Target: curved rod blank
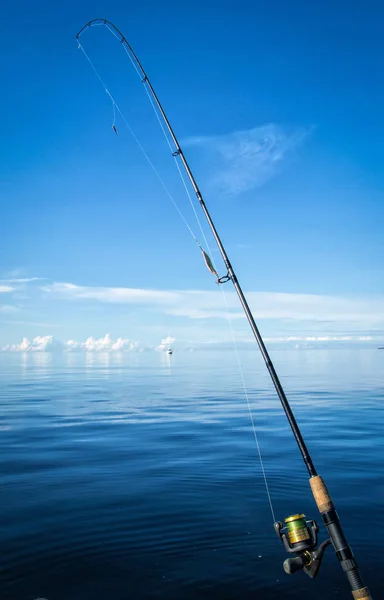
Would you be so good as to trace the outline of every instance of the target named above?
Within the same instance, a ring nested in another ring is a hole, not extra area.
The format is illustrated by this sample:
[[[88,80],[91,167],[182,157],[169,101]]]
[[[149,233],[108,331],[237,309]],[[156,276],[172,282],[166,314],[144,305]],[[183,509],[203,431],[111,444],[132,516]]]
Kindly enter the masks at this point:
[[[93,25],[105,25],[109,29],[113,29],[112,33],[114,33],[120,38],[120,42],[126,46],[138,68],[142,77],[142,82],[147,85],[155,101],[161,115],[171,136],[173,142],[176,148],[176,154],[179,155],[196,194],[200,202],[202,198],[196,181],[188,164],[185,158],[177,138],[163,108],[151,83],[147,75],[136,54],[126,38],[118,28],[110,21],[106,19],[93,19],[83,26],[76,36],[77,41],[82,33],[87,29]],[[219,247],[225,263],[227,267],[227,264],[228,257],[224,258],[225,252],[220,243]]]
[[[77,41],[85,30],[93,25],[105,25],[114,30],[120,39],[121,43],[126,45],[141,73],[143,77],[142,81],[147,85],[165,122],[167,128],[175,145],[176,149],[175,155],[179,156],[190,180],[199,202],[203,210],[218,246],[229,276],[235,288],[255,338],[258,344],[280,400],[282,404],[297,443],[310,476],[316,476],[317,473],[303,438],[274,367],[240,285],[234,272],[224,247],[209,213],[196,181],[168,119],[148,77],[135,53],[125,37],[115,25],[106,19],[95,19],[88,22],[79,32],[76,37]]]
[[[120,38],[121,43],[123,43],[127,46],[139,68],[142,74],[146,81],[148,80],[145,72],[137,56],[127,40],[120,30],[110,21],[106,19],[93,19],[84,25],[78,33],[77,33],[76,37],[77,41],[85,30],[93,25],[107,25],[115,31]]]

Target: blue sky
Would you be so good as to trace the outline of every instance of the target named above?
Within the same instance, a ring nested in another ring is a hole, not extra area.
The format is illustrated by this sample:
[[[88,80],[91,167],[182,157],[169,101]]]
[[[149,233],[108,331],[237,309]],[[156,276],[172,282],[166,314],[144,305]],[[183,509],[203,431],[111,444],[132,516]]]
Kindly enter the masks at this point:
[[[384,331],[383,206],[384,182],[382,40],[383,9],[381,3],[281,2],[144,2],[134,5],[124,2],[19,3],[4,2],[0,41],[3,91],[0,98],[2,142],[0,152],[0,345],[19,343],[22,337],[53,336],[63,341],[111,335],[153,346],[170,333],[181,343],[223,341],[229,338],[224,301],[186,228],[120,118],[115,121],[120,135],[112,133],[113,106],[74,39],[82,24],[95,17],[107,17],[122,30],[141,59],[182,144],[231,259],[264,334],[269,339],[320,337],[381,337]],[[198,228],[171,157],[140,82],[117,40],[103,27],[89,29],[80,40],[194,231]],[[224,288],[238,339],[250,337],[229,283]],[[218,253],[211,253],[224,275]],[[215,246],[204,224],[209,246]]]

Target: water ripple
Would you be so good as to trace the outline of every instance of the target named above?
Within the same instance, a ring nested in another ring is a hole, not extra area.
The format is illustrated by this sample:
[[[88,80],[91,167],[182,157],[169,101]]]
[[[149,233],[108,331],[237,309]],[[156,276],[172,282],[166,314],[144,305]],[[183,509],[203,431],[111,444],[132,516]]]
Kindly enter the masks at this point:
[[[83,600],[145,598],[191,599],[196,598],[296,598],[348,597],[349,592],[336,560],[330,552],[315,583],[301,575],[287,579],[281,568],[285,553],[272,528],[272,519],[239,374],[232,356],[196,355],[175,357],[171,365],[159,363],[163,356],[110,357],[108,365],[99,357],[1,357],[0,385],[2,401],[0,471],[3,485],[0,524],[2,547],[1,572],[2,600],[32,600],[40,596],[52,600]],[[382,371],[377,355],[320,352],[276,353],[275,362],[319,472],[325,476],[363,572],[377,598],[384,584],[379,563],[381,552],[377,531],[384,495],[381,474],[384,456]],[[317,518],[303,464],[281,408],[262,365],[247,354],[242,356],[247,386],[276,515],[279,519],[298,511]]]

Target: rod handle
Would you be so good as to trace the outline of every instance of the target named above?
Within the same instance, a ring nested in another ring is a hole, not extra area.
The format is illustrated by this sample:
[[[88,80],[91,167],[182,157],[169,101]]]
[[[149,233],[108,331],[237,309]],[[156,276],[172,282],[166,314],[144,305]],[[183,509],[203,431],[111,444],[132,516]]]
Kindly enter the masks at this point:
[[[341,566],[347,577],[351,587],[354,600],[373,600],[368,589],[364,584],[361,578],[357,564],[350,547],[344,535],[336,510],[326,486],[321,476],[317,475],[311,477],[309,480],[312,492],[319,511],[322,515],[324,523],[328,531],[329,536]]]
[[[356,590],[352,591],[352,593],[354,600],[372,600],[372,598],[367,587],[366,587]]]
[[[319,511],[321,514],[334,508],[334,506],[329,493],[325,484],[321,476],[317,475],[309,479],[310,484],[313,495]]]

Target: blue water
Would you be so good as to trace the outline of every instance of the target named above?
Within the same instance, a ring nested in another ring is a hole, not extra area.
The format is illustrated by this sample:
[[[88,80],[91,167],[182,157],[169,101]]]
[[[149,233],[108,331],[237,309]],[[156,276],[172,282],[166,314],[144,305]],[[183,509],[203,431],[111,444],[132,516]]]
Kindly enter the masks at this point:
[[[126,354],[70,354],[59,357],[44,353],[0,355],[1,441],[1,500],[0,523],[1,600],[32,600],[40,596],[52,600],[194,599],[299,599],[351,598],[348,585],[332,550],[328,550],[318,578],[312,581],[301,572],[289,578],[282,569],[285,552],[272,527],[273,521],[237,365],[233,352],[224,351],[183,353],[177,351],[170,357],[156,353]],[[274,361],[316,465],[328,485],[364,577],[376,600],[384,596],[383,553],[384,351],[364,349],[272,351]],[[318,519],[304,467],[285,418],[260,357],[256,350],[240,353],[276,517],[281,520],[292,513],[305,512],[308,517]]]

